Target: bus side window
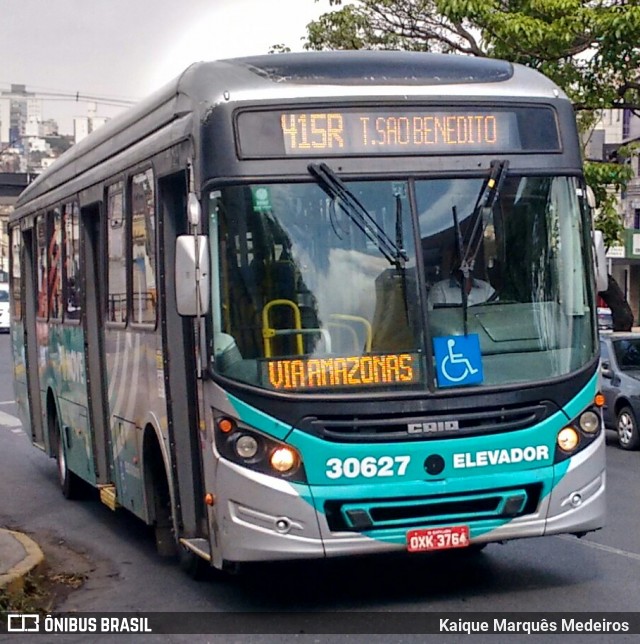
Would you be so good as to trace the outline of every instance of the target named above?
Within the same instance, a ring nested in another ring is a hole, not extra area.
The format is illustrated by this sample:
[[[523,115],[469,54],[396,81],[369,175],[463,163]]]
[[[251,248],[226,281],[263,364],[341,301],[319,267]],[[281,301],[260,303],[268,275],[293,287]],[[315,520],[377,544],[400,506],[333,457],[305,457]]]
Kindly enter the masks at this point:
[[[79,260],[79,209],[76,202],[65,204],[63,214],[63,242],[64,252],[63,275],[63,294],[65,306],[65,318],[76,320],[80,318],[81,309],[80,285],[78,280]]]
[[[107,318],[108,322],[126,323],[127,319],[125,243],[125,216],[123,198],[123,182],[118,182],[108,187],[107,192],[107,242],[108,250],[107,254],[108,260],[107,281],[108,285]]]
[[[37,318],[46,318],[48,313],[47,304],[48,306],[47,273],[47,245],[46,222],[44,215],[39,215],[36,223],[37,251],[35,259],[36,263],[36,274],[38,295],[37,306]]]
[[[50,234],[48,248],[48,273],[47,277],[48,283],[47,289],[48,293],[48,304],[49,314],[52,319],[60,319],[62,316],[62,286],[61,282],[62,262],[62,245],[61,216],[60,209],[56,208],[49,216],[50,220],[49,231]]]
[[[143,173],[135,175],[132,179],[131,191],[132,237],[131,255],[133,300],[132,321],[140,323],[155,323],[157,307],[155,232],[155,196],[153,171],[149,169]]]

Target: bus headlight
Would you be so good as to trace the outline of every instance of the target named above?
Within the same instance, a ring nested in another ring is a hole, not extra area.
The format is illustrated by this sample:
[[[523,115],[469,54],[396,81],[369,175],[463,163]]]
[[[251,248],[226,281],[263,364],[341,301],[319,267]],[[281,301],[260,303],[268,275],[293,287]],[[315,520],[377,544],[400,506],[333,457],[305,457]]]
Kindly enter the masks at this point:
[[[297,458],[295,453],[289,447],[282,447],[277,449],[271,454],[270,461],[272,467],[277,471],[283,473],[289,471],[295,466]]]
[[[579,436],[577,431],[572,427],[565,427],[557,434],[557,442],[558,446],[562,451],[567,452],[573,451],[579,443]]]
[[[594,412],[589,410],[584,412],[579,419],[579,423],[581,430],[588,434],[593,434],[597,432],[599,428],[600,424],[598,415]]]
[[[296,482],[306,482],[306,475],[300,454],[295,448],[242,423],[238,419],[223,415],[215,415],[213,424],[215,441],[214,446],[214,454],[243,467],[272,476]]]
[[[558,433],[556,439],[556,446],[554,458],[554,463],[559,463],[573,457],[577,453],[586,448],[597,440],[603,430],[603,426],[601,418],[601,413],[598,407],[594,406],[589,406],[566,425]]]
[[[242,435],[235,441],[235,450],[240,457],[246,459],[252,459],[257,454],[259,445],[256,439],[252,436],[246,435]]]

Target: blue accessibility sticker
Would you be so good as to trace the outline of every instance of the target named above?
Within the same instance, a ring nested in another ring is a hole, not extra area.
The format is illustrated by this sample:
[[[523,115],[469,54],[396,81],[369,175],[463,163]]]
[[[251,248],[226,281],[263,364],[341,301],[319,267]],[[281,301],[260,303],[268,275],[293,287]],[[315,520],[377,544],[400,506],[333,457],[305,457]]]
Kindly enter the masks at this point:
[[[435,337],[433,341],[438,385],[442,387],[451,387],[483,383],[483,371],[479,337],[478,333],[468,335],[462,335]]]

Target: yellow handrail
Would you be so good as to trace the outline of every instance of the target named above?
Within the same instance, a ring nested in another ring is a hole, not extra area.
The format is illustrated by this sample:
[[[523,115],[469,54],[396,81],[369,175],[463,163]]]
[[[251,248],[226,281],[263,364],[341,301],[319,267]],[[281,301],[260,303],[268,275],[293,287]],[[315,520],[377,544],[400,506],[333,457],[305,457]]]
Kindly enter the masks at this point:
[[[296,334],[296,347],[299,355],[304,354],[304,349],[302,331],[302,320],[299,306],[293,301],[286,299],[274,299],[266,303],[262,311],[262,334],[264,342],[264,347],[265,357],[272,357],[273,353],[272,348],[272,339],[278,335]],[[271,309],[276,306],[288,306],[293,310],[295,327],[292,329],[276,329],[270,326],[269,313]]]
[[[334,319],[355,322],[363,325],[365,330],[365,352],[371,352],[372,342],[372,327],[370,322],[364,317],[345,314],[333,313],[330,317]]]

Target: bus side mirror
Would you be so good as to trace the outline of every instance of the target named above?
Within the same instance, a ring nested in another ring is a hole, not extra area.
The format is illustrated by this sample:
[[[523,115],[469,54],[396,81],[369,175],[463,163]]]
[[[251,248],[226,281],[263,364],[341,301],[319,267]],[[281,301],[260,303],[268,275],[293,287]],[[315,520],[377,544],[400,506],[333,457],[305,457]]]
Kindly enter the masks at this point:
[[[176,241],[175,264],[176,305],[179,314],[183,316],[198,316],[206,314],[209,306],[210,278],[208,243],[207,237],[202,235],[180,235]]]

